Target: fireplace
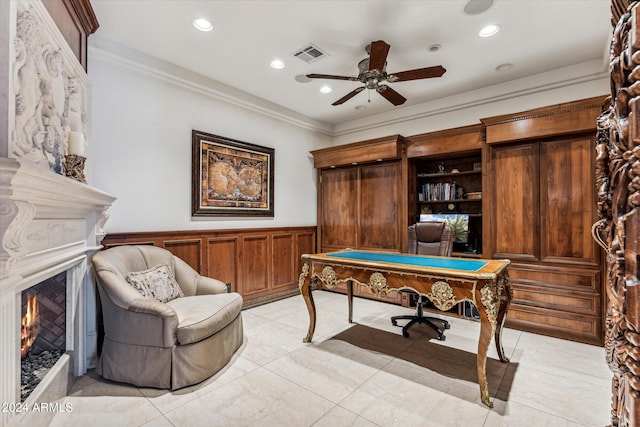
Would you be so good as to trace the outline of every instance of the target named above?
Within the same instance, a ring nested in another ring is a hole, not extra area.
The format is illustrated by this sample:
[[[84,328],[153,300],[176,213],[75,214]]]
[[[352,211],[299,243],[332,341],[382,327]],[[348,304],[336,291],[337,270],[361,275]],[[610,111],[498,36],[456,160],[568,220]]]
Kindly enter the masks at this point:
[[[0,383],[0,402],[21,403],[21,363],[23,295],[37,294],[40,314],[51,310],[59,326],[64,322],[64,331],[61,337],[47,336],[48,341],[57,342],[64,353],[48,374],[60,379],[55,381],[47,377],[24,401],[28,404],[56,402],[65,396],[70,385],[69,380],[81,375],[97,363],[96,291],[90,269],[90,258],[99,247],[104,234],[102,228],[107,219],[106,211],[115,198],[97,189],[17,159],[0,158],[0,299],[0,370],[3,379]],[[24,424],[42,425],[24,418],[33,414],[2,412],[0,416],[0,425]],[[34,340],[32,353],[50,345],[43,338]],[[65,311],[48,306],[51,300],[60,302]],[[46,295],[55,288],[63,288],[63,291]],[[41,320],[39,333],[44,334]],[[44,385],[50,389],[40,389]]]
[[[64,291],[52,298],[61,299],[57,321],[64,321],[64,331],[60,337],[47,337],[59,343],[63,354],[24,401],[29,409],[35,404],[55,403],[64,397],[72,381],[97,363],[96,293],[91,272],[91,257],[101,246],[108,209],[116,198],[85,183],[63,176],[60,169],[64,159],[70,152],[67,146],[72,134],[84,143],[83,148],[90,154],[90,80],[41,1],[0,1],[0,43],[7,51],[0,67],[0,80],[7,102],[0,103],[0,238],[0,391],[0,402],[14,408],[21,403],[21,364],[23,295],[38,293],[36,302],[40,316],[50,309],[45,303],[45,296],[36,291],[40,284],[53,280],[64,284]],[[34,419],[34,412],[0,411],[0,425],[47,425],[52,413],[39,413],[44,418]],[[43,318],[39,325],[26,327],[25,334],[36,335],[26,357],[34,356],[44,344]],[[86,181],[91,182],[91,159],[87,160]]]
[[[36,388],[49,371],[66,351],[66,272],[62,272],[22,292],[21,340],[20,345],[21,367],[21,402],[25,401]]]

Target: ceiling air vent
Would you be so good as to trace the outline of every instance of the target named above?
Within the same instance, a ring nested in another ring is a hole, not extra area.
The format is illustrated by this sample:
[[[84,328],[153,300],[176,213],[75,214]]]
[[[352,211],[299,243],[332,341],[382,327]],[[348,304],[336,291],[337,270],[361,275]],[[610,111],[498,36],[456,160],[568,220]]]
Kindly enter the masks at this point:
[[[316,61],[328,55],[328,54],[313,44],[310,44],[298,50],[292,55],[302,60],[307,63],[311,63]]]

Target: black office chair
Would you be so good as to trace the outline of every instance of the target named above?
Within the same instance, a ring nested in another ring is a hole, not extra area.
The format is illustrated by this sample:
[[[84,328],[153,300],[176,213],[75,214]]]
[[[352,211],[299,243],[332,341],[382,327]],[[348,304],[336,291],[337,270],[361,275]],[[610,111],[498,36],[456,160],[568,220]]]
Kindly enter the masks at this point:
[[[429,255],[446,256],[450,256],[453,245],[453,231],[451,227],[443,222],[421,222],[410,226],[408,229],[408,253]],[[450,324],[446,320],[434,317],[428,317],[423,315],[423,296],[419,295],[417,303],[417,311],[416,315],[403,315],[391,317],[391,323],[397,327],[397,320],[410,320],[407,324],[403,326],[402,333],[404,337],[409,337],[408,329],[416,323],[421,324],[423,323],[429,326],[438,333],[438,339],[444,341],[446,338],[442,328],[449,330]],[[437,326],[434,322],[442,324],[441,328]]]

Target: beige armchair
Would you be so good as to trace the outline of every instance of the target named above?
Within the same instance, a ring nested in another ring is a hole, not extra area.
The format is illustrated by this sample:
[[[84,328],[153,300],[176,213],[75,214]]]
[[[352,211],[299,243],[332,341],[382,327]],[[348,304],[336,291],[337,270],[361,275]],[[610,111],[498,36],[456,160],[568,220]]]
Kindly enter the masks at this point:
[[[226,365],[243,341],[243,330],[241,314],[242,298],[238,293],[228,292],[226,285],[218,280],[201,276],[187,264],[167,250],[149,245],[124,245],[98,252],[92,258],[102,307],[105,335],[97,371],[105,379],[142,386],[173,390],[201,382]],[[169,271],[176,276],[167,278],[173,285],[178,284],[180,296],[165,303],[145,296],[131,284],[132,276],[139,277],[139,273],[157,267]]]

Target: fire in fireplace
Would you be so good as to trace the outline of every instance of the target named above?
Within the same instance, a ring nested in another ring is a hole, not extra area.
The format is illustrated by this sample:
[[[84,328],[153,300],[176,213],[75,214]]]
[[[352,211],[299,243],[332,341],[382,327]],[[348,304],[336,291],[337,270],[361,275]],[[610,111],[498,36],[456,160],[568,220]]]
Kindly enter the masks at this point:
[[[37,386],[49,370],[65,352],[66,346],[66,272],[62,272],[24,291],[22,297],[21,346],[21,401],[25,400]]]
[[[37,294],[27,293],[27,301],[25,313],[22,317],[21,336],[21,358],[24,359],[29,352],[38,334],[39,322],[39,313],[37,299]]]

